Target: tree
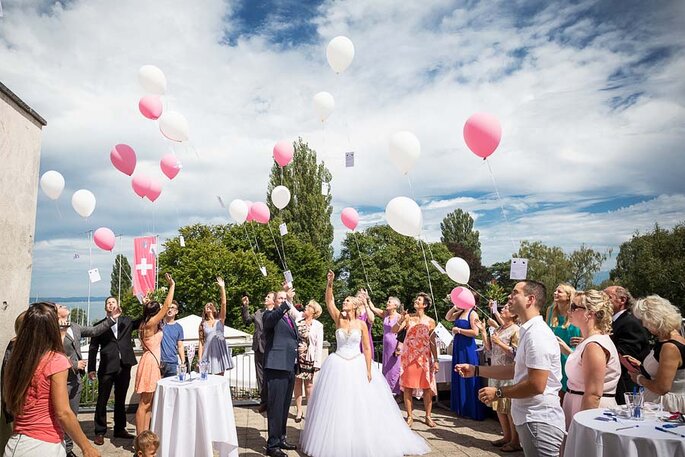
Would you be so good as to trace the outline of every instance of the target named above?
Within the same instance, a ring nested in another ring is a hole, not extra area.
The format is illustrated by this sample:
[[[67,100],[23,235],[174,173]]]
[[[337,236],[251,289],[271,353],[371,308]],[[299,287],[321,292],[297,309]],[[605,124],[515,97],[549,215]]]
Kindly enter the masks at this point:
[[[131,268],[129,263],[127,257],[121,254],[117,254],[115,259],[110,278],[110,295],[117,298],[120,303],[122,309],[125,314],[133,316],[138,316],[142,314],[142,307],[133,293],[132,289]]]
[[[87,314],[85,310],[79,307],[75,307],[70,310],[70,322],[79,324],[84,325],[90,325],[87,321]]]
[[[600,271],[602,265],[609,256],[611,251],[601,253],[592,249],[584,244],[581,244],[580,248],[571,253],[568,259],[570,269],[568,282],[578,290],[585,290],[592,287],[595,274]]]
[[[554,246],[550,247],[539,241],[530,242],[523,240],[516,257],[528,259],[528,263],[527,278],[539,281],[545,284],[547,291],[546,304],[551,304],[553,299],[553,293],[558,284],[567,282],[570,265],[564,251],[559,247]]]
[[[493,279],[492,273],[482,265],[480,258],[469,248],[459,243],[450,242],[445,243],[448,249],[454,256],[462,258],[469,265],[470,271],[470,277],[469,284],[475,289],[482,292]]]
[[[658,294],[669,300],[685,314],[685,222],[681,222],[671,230],[664,230],[656,224],[653,231],[643,234],[636,232],[630,240],[621,244],[615,268],[610,272],[610,279],[617,282],[630,290],[635,297]]]
[[[315,247],[289,234],[278,241],[278,255],[271,233],[281,221],[277,218],[270,222],[272,228],[255,223],[248,223],[241,225],[212,225],[197,224],[179,229],[185,240],[185,247],[181,247],[178,236],[168,240],[164,243],[165,249],[160,255],[160,273],[171,272],[177,284],[175,296],[178,302],[183,302],[185,313],[201,315],[205,303],[219,301],[218,290],[214,284],[216,276],[221,276],[225,279],[228,303],[227,325],[247,331],[242,323],[239,304],[242,296],[247,294],[255,306],[260,307],[265,293],[280,289],[284,280],[282,271],[281,256],[285,251],[287,264],[293,275],[294,285],[297,292],[296,299],[306,303],[310,298],[322,302],[327,268]],[[260,266],[266,267],[267,276],[261,275]]]
[[[479,232],[473,229],[474,222],[472,217],[467,213],[458,208],[444,217],[440,225],[442,234],[441,241],[446,244],[452,243],[461,245],[469,250],[480,260],[481,256],[481,247],[479,239]]]
[[[362,232],[348,233],[343,241],[340,255],[336,262],[337,277],[342,279],[336,283],[336,303],[339,305],[345,296],[352,295],[360,288],[366,288],[375,304],[382,307],[388,296],[397,296],[406,308],[411,311],[413,300],[419,292],[431,292],[421,247],[415,239],[398,234],[387,225],[371,227]],[[446,275],[441,274],[429,263],[428,267],[439,319],[443,318],[450,305],[444,300],[455,285]],[[424,245],[427,259],[431,260],[431,253],[438,262],[444,265],[452,255],[442,243],[431,243],[430,250]],[[382,322],[376,318],[373,331],[376,336],[382,335]],[[427,309],[426,313],[434,318],[434,309]],[[368,277],[368,285],[364,273],[364,267]]]
[[[333,227],[330,220],[332,211],[330,192],[325,195],[321,193],[322,182],[330,182],[331,174],[323,162],[318,163],[316,153],[300,138],[294,144],[294,153],[293,162],[286,167],[282,168],[275,162],[272,168],[267,191],[267,201],[272,215],[277,215],[287,223],[289,233],[296,235],[302,241],[312,244],[319,252],[322,258],[329,263],[332,259]],[[278,210],[270,200],[271,191],[278,185],[285,185],[291,191],[291,201],[284,209]]]

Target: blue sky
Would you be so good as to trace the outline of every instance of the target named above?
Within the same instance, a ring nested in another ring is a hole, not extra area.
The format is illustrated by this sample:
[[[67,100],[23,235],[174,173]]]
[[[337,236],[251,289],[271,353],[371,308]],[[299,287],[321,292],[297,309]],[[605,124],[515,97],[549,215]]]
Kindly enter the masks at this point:
[[[685,55],[685,5],[679,1],[465,1],[399,2],[391,0],[359,1],[204,1],[200,4],[174,0],[61,2],[3,0],[5,17],[0,19],[0,80],[49,121],[43,136],[41,171],[59,170],[68,182],[64,194],[55,204],[39,192],[32,295],[78,296],[87,294],[88,244],[84,232],[104,225],[122,235],[115,251],[131,255],[132,237],[152,233],[172,237],[179,226],[197,222],[224,223],[229,220],[215,198],[264,200],[273,146],[277,140],[301,137],[317,150],[332,170],[336,247],[345,233],[338,214],[346,206],[356,207],[362,215],[361,228],[384,222],[384,207],[395,195],[413,196],[423,209],[425,238],[438,241],[440,220],[456,207],[472,213],[480,232],[485,264],[509,258],[513,241],[538,240],[571,251],[584,242],[599,250],[615,249],[637,230],[648,230],[657,222],[667,228],[685,219],[685,154]],[[136,105],[143,92],[137,82],[137,70],[144,64],[158,65],[169,80],[165,106],[183,113],[189,121],[192,148],[174,146],[162,138],[155,123],[141,117]],[[483,110],[501,119],[504,139],[489,162],[503,201],[498,201],[488,167],[466,149],[460,133],[467,117]],[[138,153],[138,170],[165,180],[162,195],[154,204],[136,198],[131,190],[130,179],[111,167],[108,151],[117,143],[131,144]],[[422,153],[408,180],[388,160],[388,138],[398,130],[412,130],[421,141]],[[347,71],[337,77],[326,63],[325,46],[336,35],[347,35],[355,44],[355,60]],[[85,222],[70,207],[71,194],[80,187],[92,190],[98,201],[94,215]],[[312,111],[311,96],[325,89],[336,98],[336,109],[323,127]],[[94,295],[106,295],[113,254],[94,249],[91,261],[106,279],[93,287]],[[159,157],[173,149],[184,165],[177,179],[169,182],[158,169]],[[342,164],[345,150],[356,152],[356,166],[347,170]],[[503,219],[499,203],[503,204],[510,224]]]

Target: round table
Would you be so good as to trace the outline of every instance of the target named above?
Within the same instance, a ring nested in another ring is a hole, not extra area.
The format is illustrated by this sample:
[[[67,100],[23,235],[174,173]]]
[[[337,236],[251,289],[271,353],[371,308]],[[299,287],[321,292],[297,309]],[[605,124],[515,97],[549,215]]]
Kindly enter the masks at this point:
[[[160,438],[159,456],[164,457],[186,457],[190,456],[203,457],[213,457],[213,448],[218,451],[221,457],[238,457],[238,443],[229,382],[226,377],[210,375],[207,380],[200,380],[198,375],[194,374],[193,380],[179,381],[177,377],[164,378],[158,382],[153,402],[151,428]]]
[[[598,417],[609,418],[602,413],[609,411],[601,408],[583,411],[576,414],[573,419],[567,436],[564,457],[603,457],[616,456],[625,457],[652,456],[685,457],[685,438],[680,436],[685,434],[685,425],[667,429],[678,435],[660,431],[655,427],[663,427],[666,423],[648,417],[641,421],[635,421],[619,417],[617,421],[601,421]],[[634,425],[638,427],[622,429]]]

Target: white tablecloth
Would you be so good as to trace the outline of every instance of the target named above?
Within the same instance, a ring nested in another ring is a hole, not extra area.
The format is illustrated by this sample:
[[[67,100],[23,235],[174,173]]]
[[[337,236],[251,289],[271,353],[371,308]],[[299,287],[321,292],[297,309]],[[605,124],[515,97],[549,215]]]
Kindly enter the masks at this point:
[[[228,378],[210,375],[205,382],[195,378],[191,381],[179,382],[176,377],[165,378],[158,382],[153,403],[151,428],[160,438],[159,456],[164,457],[213,457],[213,448],[219,451],[221,457],[238,457],[238,441]]]
[[[661,427],[666,423],[647,418],[642,421],[634,421],[619,418],[619,422],[611,421],[607,422],[594,419],[603,415],[606,409],[593,409],[577,413],[574,417],[567,438],[564,457],[615,457],[645,457],[649,456],[678,457],[685,457],[685,439],[675,435],[657,430],[657,426]],[[679,434],[685,435],[685,426],[670,429]],[[621,430],[615,430],[627,426],[638,425],[638,427]]]
[[[451,383],[451,376],[453,369],[454,365],[452,363],[452,355],[443,354],[438,356],[439,360],[439,370],[436,374],[436,383]]]

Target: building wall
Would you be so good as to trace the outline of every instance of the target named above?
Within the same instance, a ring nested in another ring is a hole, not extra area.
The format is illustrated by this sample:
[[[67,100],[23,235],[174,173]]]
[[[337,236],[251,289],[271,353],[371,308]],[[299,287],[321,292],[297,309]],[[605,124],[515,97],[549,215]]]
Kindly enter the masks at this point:
[[[34,239],[38,187],[42,124],[9,96],[5,91],[0,91],[0,350],[4,351],[9,341],[14,335],[14,322],[17,315],[26,308],[29,300],[32,266],[32,251]]]

